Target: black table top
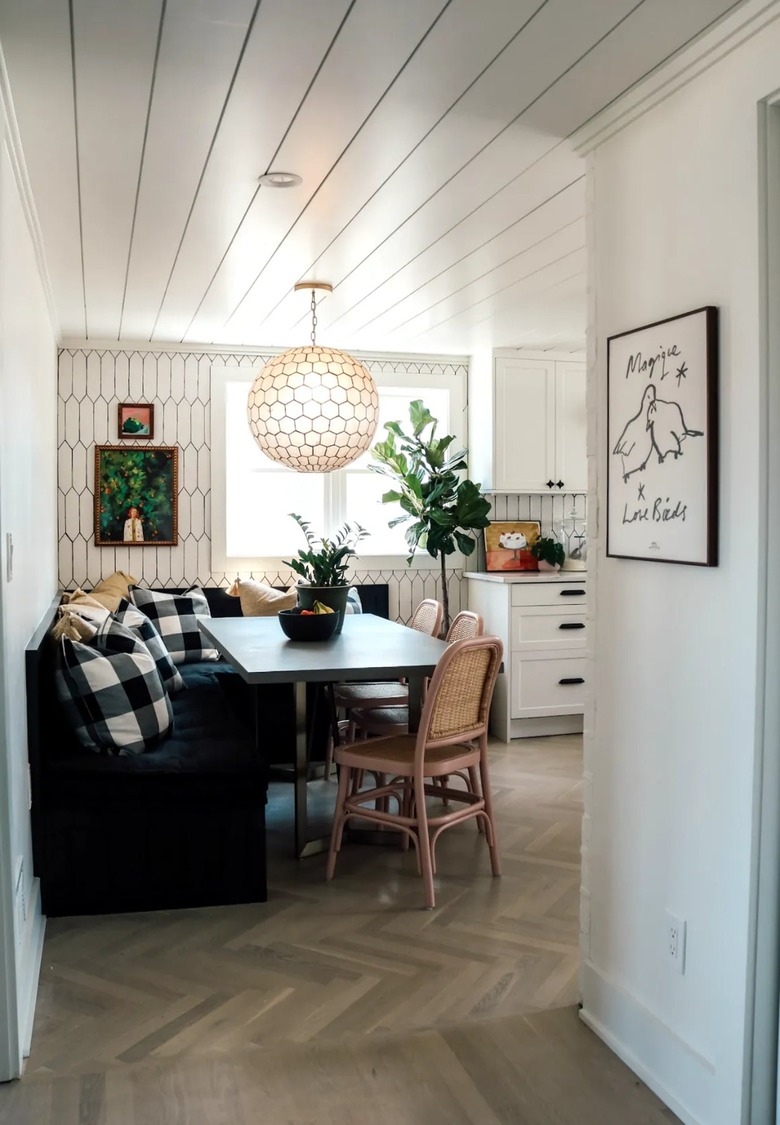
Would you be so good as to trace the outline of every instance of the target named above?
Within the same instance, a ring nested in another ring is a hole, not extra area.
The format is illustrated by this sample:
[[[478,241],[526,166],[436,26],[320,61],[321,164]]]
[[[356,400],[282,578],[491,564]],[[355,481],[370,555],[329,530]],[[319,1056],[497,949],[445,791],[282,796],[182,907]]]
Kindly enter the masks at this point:
[[[276,617],[214,618],[200,620],[200,629],[248,683],[317,682],[388,678],[431,675],[446,646],[444,642],[402,625],[368,614],[346,615],[342,634],[322,642],[292,642],[284,635]]]

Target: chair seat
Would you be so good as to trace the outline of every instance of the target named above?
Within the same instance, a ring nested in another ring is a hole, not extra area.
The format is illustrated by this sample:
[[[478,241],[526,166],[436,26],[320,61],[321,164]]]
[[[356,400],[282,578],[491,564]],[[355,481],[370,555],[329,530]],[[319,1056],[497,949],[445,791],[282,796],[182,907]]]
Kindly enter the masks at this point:
[[[408,686],[396,681],[384,681],[380,682],[354,683],[343,683],[336,685],[334,693],[337,706],[350,711],[355,708],[370,708],[400,705],[406,704],[408,700]]]
[[[414,754],[417,735],[400,734],[384,738],[373,739],[336,748],[334,755],[336,763],[350,767],[372,771],[376,773],[412,776],[414,771]],[[425,756],[425,777],[450,774],[478,763],[480,755],[478,748],[464,744],[460,746],[428,747]]]
[[[409,719],[408,706],[397,706],[395,707],[357,708],[351,714],[351,719],[357,729],[371,735],[407,734]]]

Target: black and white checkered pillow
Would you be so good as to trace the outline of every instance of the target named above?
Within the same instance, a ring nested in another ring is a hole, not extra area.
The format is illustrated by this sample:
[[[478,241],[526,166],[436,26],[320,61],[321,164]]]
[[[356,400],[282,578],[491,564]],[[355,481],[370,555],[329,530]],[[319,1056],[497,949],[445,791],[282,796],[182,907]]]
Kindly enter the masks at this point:
[[[133,604],[153,621],[172,659],[176,664],[205,660],[219,660],[219,653],[209,643],[198,627],[198,619],[211,616],[206,597],[199,588],[193,588],[180,595],[135,588],[132,592]]]
[[[170,695],[174,694],[186,686],[153,621],[146,615],[125,599],[121,599],[114,613],[114,618],[132,631],[146,645],[154,659],[162,681]]]
[[[62,638],[61,657],[56,677],[58,693],[72,719],[74,732],[81,743],[90,749],[122,755],[140,754],[170,732],[173,721],[170,699],[160,677],[155,661],[145,644],[121,623],[109,617],[89,644]]]

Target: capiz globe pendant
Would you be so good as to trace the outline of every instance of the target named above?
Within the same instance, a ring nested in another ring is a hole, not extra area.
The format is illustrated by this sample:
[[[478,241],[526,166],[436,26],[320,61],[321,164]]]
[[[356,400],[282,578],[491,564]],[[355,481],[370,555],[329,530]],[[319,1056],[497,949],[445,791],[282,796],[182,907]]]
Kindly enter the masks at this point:
[[[355,358],[339,350],[315,344],[316,313],[315,288],[331,288],[322,283],[301,283],[295,288],[312,288],[312,343],[290,349],[269,361],[256,378],[248,398],[248,417],[250,429],[261,450],[271,459],[300,472],[329,472],[350,464],[369,448],[378,422],[379,403],[377,389],[370,372]]]
[[[250,428],[260,448],[270,458],[300,472],[328,472],[348,465],[369,448],[378,422],[378,395],[372,376],[357,360],[339,350],[308,345],[288,350],[269,362],[258,375],[248,397],[248,415]]]

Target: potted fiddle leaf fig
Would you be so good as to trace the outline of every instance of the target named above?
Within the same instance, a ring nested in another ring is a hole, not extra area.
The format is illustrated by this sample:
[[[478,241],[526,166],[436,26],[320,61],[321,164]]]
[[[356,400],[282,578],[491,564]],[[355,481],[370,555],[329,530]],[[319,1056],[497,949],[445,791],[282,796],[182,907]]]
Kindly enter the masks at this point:
[[[405,535],[410,554],[407,561],[410,565],[418,548],[425,548],[431,556],[440,560],[441,574],[441,594],[444,611],[443,626],[445,633],[450,624],[447,572],[447,557],[458,551],[469,557],[475,549],[474,533],[488,527],[490,504],[480,492],[480,486],[460,475],[467,468],[466,450],[450,451],[455,435],[436,436],[437,421],[419,399],[410,404],[411,432],[405,432],[398,422],[385,423],[387,438],[373,447],[371,469],[390,478],[396,486],[381,497],[384,503],[398,503],[404,512],[388,522],[390,527],[409,522]]]
[[[355,546],[370,533],[358,524],[345,523],[336,533],[332,539],[323,538],[319,539],[311,532],[311,525],[298,514],[289,513],[303,532],[307,543],[307,549],[298,551],[296,558],[285,562],[303,581],[296,585],[299,606],[304,609],[311,609],[317,601],[332,608],[339,613],[339,624],[334,632],[339,633],[343,625],[349,588],[347,576],[351,558],[356,555]]]

